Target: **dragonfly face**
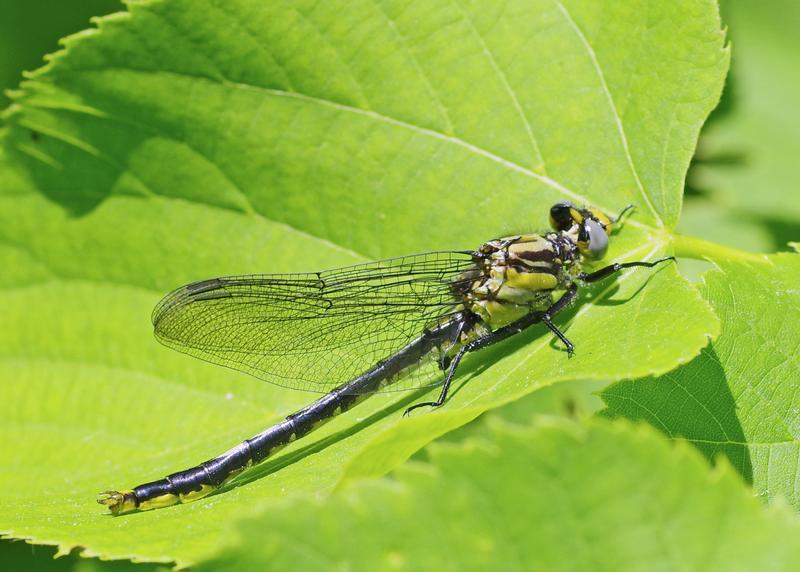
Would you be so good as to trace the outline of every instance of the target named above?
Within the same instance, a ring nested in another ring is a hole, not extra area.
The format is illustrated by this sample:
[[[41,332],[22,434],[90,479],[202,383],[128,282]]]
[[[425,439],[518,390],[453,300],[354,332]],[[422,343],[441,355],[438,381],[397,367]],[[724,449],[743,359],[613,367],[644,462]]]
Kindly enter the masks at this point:
[[[578,248],[582,256],[590,260],[600,260],[605,256],[608,246],[608,241],[612,228],[612,220],[606,215],[597,209],[591,207],[582,209],[567,201],[562,201],[551,207],[550,214],[551,225],[556,230],[569,236]]]

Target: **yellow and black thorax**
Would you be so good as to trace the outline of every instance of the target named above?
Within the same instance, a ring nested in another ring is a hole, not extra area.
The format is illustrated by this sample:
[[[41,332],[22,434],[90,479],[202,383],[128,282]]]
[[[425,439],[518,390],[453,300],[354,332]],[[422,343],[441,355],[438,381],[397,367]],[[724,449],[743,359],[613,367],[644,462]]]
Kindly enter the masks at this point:
[[[490,329],[501,327],[538,308],[545,309],[551,304],[553,292],[567,288],[572,283],[580,258],[577,246],[567,233],[557,233],[520,235],[496,239],[483,244],[475,253],[476,268],[470,272],[468,281],[462,282],[465,286],[459,294],[462,298],[465,309],[477,316]]]

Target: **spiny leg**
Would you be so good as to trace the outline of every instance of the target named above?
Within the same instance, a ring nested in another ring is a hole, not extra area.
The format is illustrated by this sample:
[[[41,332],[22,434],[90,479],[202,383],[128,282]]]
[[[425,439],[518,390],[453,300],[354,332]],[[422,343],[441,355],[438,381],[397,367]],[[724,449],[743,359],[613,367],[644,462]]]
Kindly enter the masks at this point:
[[[469,343],[459,350],[450,363],[440,394],[436,401],[418,403],[407,408],[403,415],[407,416],[415,409],[426,406],[435,407],[441,406],[445,401],[452,379],[453,378],[457,367],[463,356],[468,351]]]
[[[626,213],[630,212],[635,209],[635,204],[629,204],[623,208],[620,212],[612,221],[615,224],[619,224],[623,222],[622,220]]]
[[[615,263],[590,273],[581,272],[578,276],[579,279],[588,283],[596,282],[614,274],[624,269],[636,267],[642,267],[651,268],[667,261],[675,261],[675,256],[668,256],[650,262],[642,261],[638,261],[623,263]]]
[[[463,313],[459,319],[459,322],[457,328],[453,335],[449,345],[446,350],[443,351],[440,357],[437,361],[440,370],[447,370],[454,359],[447,355],[447,354],[456,344],[458,340],[466,329],[474,325],[475,321]]]
[[[577,287],[574,283],[561,298],[557,301],[541,316],[541,321],[565,344],[569,358],[574,354],[574,346],[569,340],[552,321],[552,317],[558,312],[573,302],[577,295]],[[675,257],[669,256],[650,262],[642,261],[638,261],[623,263],[615,263],[591,273],[587,273],[583,272],[578,275],[579,280],[589,283],[599,281],[624,269],[636,267],[644,267],[651,268],[661,263],[668,261],[674,261]],[[633,207],[630,205],[620,213],[620,217],[628,210]]]
[[[439,396],[436,401],[418,403],[406,409],[403,416],[407,416],[414,409],[427,406],[438,407],[444,404],[455,372],[461,360],[466,353],[475,351],[494,344],[519,333],[536,323],[543,322],[564,342],[570,354],[574,351],[574,347],[559,329],[552,323],[551,318],[574,301],[577,295],[577,286],[573,284],[561,297],[544,312],[532,312],[512,323],[487,334],[464,345],[453,358],[449,365],[448,371]]]
[[[454,374],[461,360],[466,353],[478,350],[517,334],[534,324],[540,322],[544,323],[564,344],[570,357],[574,354],[574,346],[558,327],[552,322],[552,318],[559,312],[568,306],[576,299],[578,288],[576,284],[572,284],[563,295],[544,312],[532,312],[512,323],[473,341],[461,348],[449,363],[448,371],[439,396],[436,401],[418,403],[406,409],[403,415],[407,415],[413,410],[423,406],[439,407],[445,402]],[[652,268],[663,262],[676,260],[672,255],[651,262],[639,261],[623,263],[615,263],[591,273],[582,272],[577,276],[581,280],[588,283],[599,281],[624,269],[636,267],[643,267]],[[448,367],[443,359],[440,363]]]
[[[569,358],[574,354],[574,346],[551,320],[554,314],[573,302],[577,294],[577,288],[574,283],[567,292],[549,309],[543,314],[541,319],[554,334],[563,342],[567,349]],[[615,263],[591,273],[587,273],[583,272],[578,275],[579,280],[589,283],[599,281],[615,273],[627,268],[638,267],[653,267],[663,262],[676,259],[672,256],[662,258],[652,262],[638,261],[623,263]],[[620,217],[633,206],[629,205],[620,213]]]
[[[572,357],[574,353],[574,346],[561,330],[552,322],[552,318],[559,312],[573,303],[577,296],[578,289],[576,284],[572,284],[562,296],[549,308],[541,315],[540,319],[548,328],[555,335],[560,339],[567,349],[568,357]]]

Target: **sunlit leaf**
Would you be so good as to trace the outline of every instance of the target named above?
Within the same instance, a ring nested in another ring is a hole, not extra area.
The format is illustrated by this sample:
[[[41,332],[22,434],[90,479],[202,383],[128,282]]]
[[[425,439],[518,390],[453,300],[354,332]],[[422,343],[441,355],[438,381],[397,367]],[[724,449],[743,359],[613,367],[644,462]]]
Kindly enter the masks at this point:
[[[578,350],[571,361],[542,328],[467,360],[445,409],[402,420],[401,410],[425,394],[381,395],[244,476],[242,485],[193,504],[113,519],[93,503],[96,492],[151,480],[211,457],[309,402],[311,394],[287,391],[171,352],[154,343],[148,320],[151,308],[166,291],[189,280],[233,273],[315,270],[374,258],[430,249],[473,248],[496,235],[544,228],[549,204],[562,198],[591,203],[615,213],[631,201],[639,209],[615,238],[610,259],[651,259],[666,252],[681,203],[682,182],[700,125],[717,100],[729,58],[714,2],[523,1],[327,2],[264,3],[251,0],[173,0],[130,3],[130,13],[100,20],[99,28],[66,40],[64,50],[16,92],[0,154],[0,298],[5,326],[0,332],[0,450],[5,461],[0,474],[0,530],[13,536],[85,548],[87,554],[192,563],[211,556],[233,540],[236,520],[294,497],[326,494],[348,476],[383,475],[436,437],[491,409],[555,382],[577,379],[618,379],[664,373],[695,356],[719,328],[711,309],[672,267],[630,272],[593,290],[560,320]]]

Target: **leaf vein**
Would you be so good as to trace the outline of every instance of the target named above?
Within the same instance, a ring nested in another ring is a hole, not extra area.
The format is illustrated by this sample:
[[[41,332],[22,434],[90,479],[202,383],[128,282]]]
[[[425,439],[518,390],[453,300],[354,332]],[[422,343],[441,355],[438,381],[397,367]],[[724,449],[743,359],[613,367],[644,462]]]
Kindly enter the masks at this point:
[[[378,1],[374,0],[370,0],[377,10],[386,21],[392,31],[402,44],[405,51],[409,55],[409,60],[422,79],[426,86],[426,90],[430,93],[446,123],[446,130],[451,134],[455,134],[455,129],[446,107],[439,94],[434,88],[428,76],[419,64],[418,60],[408,45],[404,35],[400,33],[394,21],[385,11]]]
[[[524,112],[516,93],[512,88],[505,74],[496,61],[492,53],[488,48],[483,37],[474,24],[473,20],[461,5],[459,0],[451,0],[453,4],[457,7],[464,20],[468,25],[480,44],[482,50],[486,57],[512,101],[514,106],[524,125],[528,137],[530,141],[535,158],[541,163],[542,173],[546,174],[545,160],[537,141],[534,135],[530,120]]]
[[[615,104],[595,51],[582,31],[560,0],[555,0],[558,8],[585,48],[596,72],[617,128],[624,153],[637,187],[645,202],[652,213],[659,227],[663,227],[663,222],[650,199],[644,188],[633,160],[629,147],[623,124],[618,110]]]

